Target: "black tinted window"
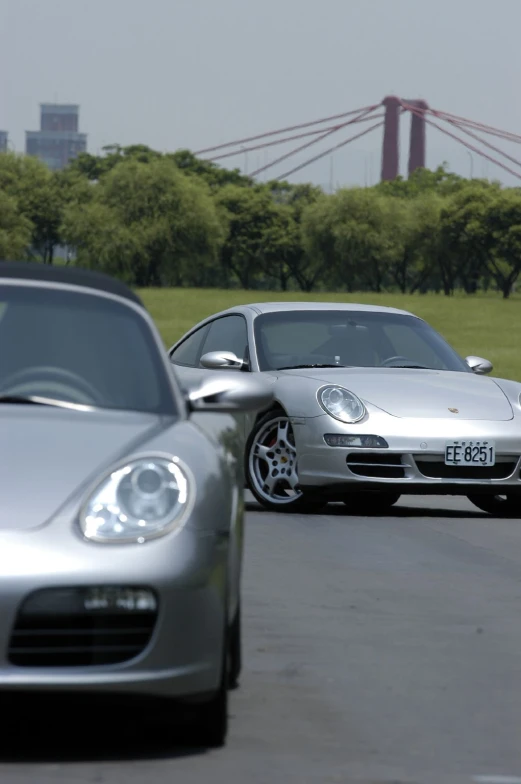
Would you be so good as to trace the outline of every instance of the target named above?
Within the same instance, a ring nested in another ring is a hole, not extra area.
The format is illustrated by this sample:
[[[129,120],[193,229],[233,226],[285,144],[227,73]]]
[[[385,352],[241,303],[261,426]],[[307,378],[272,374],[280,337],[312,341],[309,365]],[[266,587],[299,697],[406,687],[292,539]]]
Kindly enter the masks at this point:
[[[185,340],[170,354],[170,358],[173,363],[191,367],[195,367],[198,363],[201,347],[208,330],[208,324],[193,333]]]
[[[161,351],[147,322],[130,306],[103,296],[29,286],[0,285],[0,394],[38,395],[105,408],[124,409],[155,413],[176,413],[167,369],[162,360]]]
[[[211,323],[209,332],[203,346],[202,353],[207,353],[213,351],[229,351],[235,353],[241,360],[245,357],[247,346],[247,328],[245,319],[239,315],[229,315],[231,316],[222,317]]]
[[[254,329],[260,370],[266,370],[304,364],[340,364],[345,366],[368,367],[377,367],[390,358],[399,356],[410,363],[436,369],[469,372],[468,366],[439,334],[425,322],[413,316],[390,312],[310,310],[306,311],[290,311],[262,314],[256,318]]]

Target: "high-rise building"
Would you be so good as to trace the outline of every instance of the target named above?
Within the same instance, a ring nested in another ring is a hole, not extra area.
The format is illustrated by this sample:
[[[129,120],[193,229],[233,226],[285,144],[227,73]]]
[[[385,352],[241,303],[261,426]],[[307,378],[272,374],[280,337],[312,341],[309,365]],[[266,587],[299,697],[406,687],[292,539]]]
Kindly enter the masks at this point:
[[[40,131],[26,131],[26,153],[37,157],[46,163],[51,169],[56,170],[64,168],[70,160],[87,149],[87,134],[78,132],[79,122],[79,106],[71,104],[40,104]]]
[[[6,152],[8,148],[8,133],[9,132],[0,130],[0,152]]]

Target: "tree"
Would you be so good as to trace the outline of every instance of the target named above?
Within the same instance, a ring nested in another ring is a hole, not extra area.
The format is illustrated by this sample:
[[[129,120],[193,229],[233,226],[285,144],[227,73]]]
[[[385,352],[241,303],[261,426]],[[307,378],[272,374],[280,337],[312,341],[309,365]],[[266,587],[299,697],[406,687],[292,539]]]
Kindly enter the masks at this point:
[[[162,157],[162,153],[157,152],[145,145],[140,144],[123,147],[118,144],[112,144],[103,146],[104,155],[95,155],[85,152],[81,153],[69,163],[69,169],[84,176],[89,180],[94,182],[99,180],[101,177],[109,172],[116,166],[123,162],[131,160],[143,163],[148,163]]]
[[[335,208],[334,196],[323,195],[303,209],[301,224],[301,235],[304,254],[303,262],[299,268],[298,277],[301,287],[306,291],[311,291],[321,282],[325,284],[326,290],[333,288],[339,280],[338,269],[341,263],[339,259],[336,230],[338,222],[337,210]],[[345,285],[348,291],[354,291],[355,271],[352,266],[343,276]],[[348,266],[351,261],[347,260]]]
[[[139,286],[188,285],[205,285],[214,268],[223,238],[223,228],[213,202],[204,184],[182,174],[171,160],[155,159],[145,163],[130,159],[115,166],[93,186],[93,197],[89,204],[75,204],[66,213],[63,229],[65,237],[77,250],[80,261],[94,267],[100,267],[113,274],[124,276],[131,284]]]
[[[220,188],[230,184],[248,187],[253,186],[254,182],[251,178],[243,174],[236,168],[232,170],[221,167],[213,162],[208,160],[200,159],[188,150],[179,150],[172,154],[167,154],[167,157],[174,161],[180,170],[187,174],[191,174],[202,178],[213,189]]]
[[[281,239],[279,221],[282,217],[268,190],[262,186],[247,188],[235,185],[227,185],[218,191],[215,198],[224,220],[227,224],[227,234],[222,250],[221,261],[225,275],[228,281],[235,278],[243,289],[249,289],[260,280],[261,273],[266,271],[267,259],[273,258],[274,247]]]
[[[487,261],[487,251],[485,241],[486,228],[483,219],[486,208],[499,190],[498,186],[472,180],[445,201],[440,217],[439,239],[440,243],[439,269],[445,294],[451,294],[460,282],[467,293],[475,293]]]
[[[440,254],[439,244],[440,216],[444,199],[434,191],[426,191],[418,197],[407,201],[391,199],[387,206],[388,210],[387,230],[395,234],[395,252],[391,258],[389,272],[393,281],[402,293],[424,291],[427,286],[435,284],[439,272]]]
[[[521,272],[521,193],[517,190],[505,190],[495,193],[482,212],[481,218],[483,229],[483,240],[487,253],[487,266],[489,271],[505,299],[509,297],[513,287]]]
[[[299,234],[299,229],[292,210],[288,205],[280,205],[276,204],[273,212],[271,221],[265,227],[263,243],[259,255],[259,263],[267,278],[276,281],[280,290],[287,291],[289,283],[294,273],[295,264],[302,253]]]
[[[0,259],[7,260],[19,260],[24,257],[31,240],[32,229],[32,225],[30,221],[20,213],[16,199],[9,195],[4,191],[0,190]]]
[[[88,205],[73,204],[65,210],[62,228],[62,233],[68,244],[75,249],[78,265],[102,270],[118,277],[132,285],[135,281],[133,266],[135,260],[143,251],[141,237],[122,223],[116,211],[104,203],[97,193]]]
[[[239,169],[230,170],[219,166],[211,161],[199,158],[188,150],[179,150],[174,153],[163,153],[156,151],[145,145],[132,145],[124,147],[116,144],[103,146],[103,155],[93,155],[89,153],[82,153],[69,164],[70,168],[82,174],[92,181],[96,181],[122,162],[133,161],[144,163],[148,163],[159,160],[168,160],[173,162],[183,173],[201,178],[213,188],[231,184],[249,186],[253,185],[253,179],[241,174]]]
[[[44,263],[52,264],[56,247],[61,241],[60,228],[64,203],[64,195],[61,191],[58,177],[48,169],[46,165],[34,157],[7,152],[0,154],[0,189],[16,200],[20,213],[31,222],[32,232],[28,252],[40,258]]]
[[[279,244],[279,262],[276,257],[273,260],[281,271],[278,276],[274,275],[279,281],[282,289],[286,290],[288,282],[291,277],[300,289],[307,292],[311,291],[319,281],[320,268],[306,252],[303,237],[303,217],[306,209],[317,202],[325,194],[320,187],[309,184],[300,184],[294,185],[284,181],[273,181],[265,184],[278,208],[279,214],[286,228],[284,238]]]
[[[318,259],[321,271],[327,269],[330,284],[339,285],[352,292],[357,286],[380,293],[388,283],[390,266],[400,251],[401,234],[396,232],[389,206],[389,200],[374,189],[350,188],[340,190],[332,196],[324,197],[306,212],[304,230],[305,245],[309,256]]]
[[[467,180],[447,170],[447,165],[443,164],[433,171],[425,168],[416,169],[406,180],[400,176],[391,181],[384,181],[375,186],[375,189],[385,196],[409,199],[414,199],[424,194],[434,192],[441,196],[446,196],[456,192],[467,184]]]

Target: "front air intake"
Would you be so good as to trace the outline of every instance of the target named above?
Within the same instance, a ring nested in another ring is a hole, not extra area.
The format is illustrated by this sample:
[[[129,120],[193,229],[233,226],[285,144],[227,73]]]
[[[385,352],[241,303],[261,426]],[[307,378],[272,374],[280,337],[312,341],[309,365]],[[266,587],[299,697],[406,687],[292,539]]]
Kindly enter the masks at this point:
[[[112,599],[116,590],[119,597],[126,595],[123,589],[108,589],[103,600],[99,599],[100,589],[96,588],[97,602],[89,599],[91,589],[62,589],[41,591],[29,597],[18,613],[9,643],[8,658],[11,664],[21,667],[87,667],[122,663],[134,658],[143,652],[150,642],[157,619],[157,609],[154,602],[133,602]]]

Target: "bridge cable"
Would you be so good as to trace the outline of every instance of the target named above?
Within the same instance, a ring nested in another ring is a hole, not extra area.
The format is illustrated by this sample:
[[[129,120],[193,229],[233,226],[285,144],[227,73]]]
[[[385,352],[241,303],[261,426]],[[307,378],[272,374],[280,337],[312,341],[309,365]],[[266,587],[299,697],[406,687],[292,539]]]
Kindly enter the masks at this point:
[[[451,132],[445,129],[425,116],[425,111],[419,110],[417,108],[402,102],[402,105],[409,111],[419,117],[424,119],[426,123],[438,129],[438,130],[454,139],[467,148],[490,161],[514,176],[515,177],[521,180],[521,174],[511,169],[499,161],[493,158],[486,153],[480,150],[473,145],[460,138]]]
[[[371,110],[381,105],[381,103],[371,106],[363,107],[359,109],[324,118],[310,122],[303,123],[249,137],[203,149],[193,153],[199,155],[233,146],[244,144],[264,138],[309,127],[327,122],[331,122]]]

